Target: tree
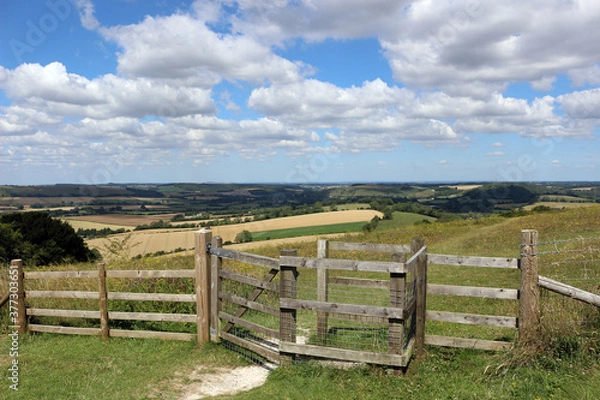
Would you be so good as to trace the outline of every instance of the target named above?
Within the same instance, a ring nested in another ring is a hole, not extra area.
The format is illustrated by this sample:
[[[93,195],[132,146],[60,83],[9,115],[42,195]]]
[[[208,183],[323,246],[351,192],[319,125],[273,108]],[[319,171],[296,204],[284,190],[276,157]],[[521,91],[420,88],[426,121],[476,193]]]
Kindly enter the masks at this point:
[[[236,242],[241,243],[251,242],[253,240],[251,232],[247,230],[243,230],[243,231],[237,234],[235,240]]]
[[[86,262],[96,260],[98,255],[90,250],[82,239],[68,223],[52,218],[47,212],[27,212],[8,214],[0,216],[0,245],[5,253],[1,257],[12,259],[17,258],[23,259],[27,265],[45,265],[66,262]]]

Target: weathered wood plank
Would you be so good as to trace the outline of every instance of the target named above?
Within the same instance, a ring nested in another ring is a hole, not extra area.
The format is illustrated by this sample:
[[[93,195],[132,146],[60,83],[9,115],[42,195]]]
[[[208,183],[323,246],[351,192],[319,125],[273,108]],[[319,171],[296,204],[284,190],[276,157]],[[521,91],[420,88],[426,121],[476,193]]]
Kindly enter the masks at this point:
[[[212,238],[212,230],[203,228],[196,232],[194,237],[195,245],[195,276],[194,280],[196,305],[197,342],[199,347],[211,340],[210,331],[211,293],[211,274],[212,270],[211,261],[212,256],[208,253]]]
[[[222,292],[220,296],[222,300],[226,301],[242,306],[246,309],[250,309],[261,312],[278,317],[281,315],[279,309],[269,306],[235,295],[226,292]],[[241,316],[236,315],[239,319]]]
[[[436,254],[428,254],[428,263],[432,264],[460,266],[483,267],[497,268],[518,269],[518,259],[514,258],[503,258],[485,257],[463,256]]]
[[[279,338],[279,331],[273,329],[267,328],[252,322],[238,318],[234,316],[223,312],[219,312],[219,318],[223,319],[228,322],[254,331],[273,338]]]
[[[387,290],[389,289],[390,281],[388,280],[377,280],[360,278],[338,277],[329,277],[329,284],[333,284],[349,286],[367,288],[383,289]]]
[[[339,303],[323,302],[308,300],[304,300],[281,298],[280,301],[280,307],[290,309],[320,311],[334,313],[365,316],[368,317],[381,317],[402,319],[404,314],[404,310],[399,308],[376,306],[371,306],[348,304]]]
[[[406,272],[409,273],[413,273],[417,265],[418,261],[424,257],[427,253],[427,247],[423,245],[418,249],[413,250],[415,251],[413,255],[406,261]],[[424,242],[422,241],[421,241],[417,244],[421,244]]]
[[[195,314],[162,313],[134,312],[122,312],[112,311],[108,313],[109,319],[114,320],[134,320],[147,321],[170,322],[180,322],[195,323],[197,318]]]
[[[461,338],[441,336],[431,335],[425,335],[425,344],[435,346],[462,348],[493,351],[498,351],[507,349],[511,347],[512,343],[509,342],[474,339]]]
[[[385,353],[378,353],[343,349],[328,347],[282,342],[280,346],[282,352],[310,356],[312,357],[325,358],[346,361],[361,362],[365,363],[403,367],[408,366],[408,357],[405,355],[400,355]]]
[[[84,335],[100,335],[101,333],[100,328],[87,328],[69,327],[48,325],[30,324],[29,329],[30,332],[51,333],[63,334]]]
[[[211,340],[218,343],[220,340],[221,321],[219,318],[219,314],[222,309],[222,302],[219,296],[222,289],[223,280],[221,276],[222,264],[222,258],[211,254],[211,313],[210,318]],[[211,249],[217,249],[222,248],[222,239],[220,236],[212,237],[211,244]]]
[[[211,249],[210,253],[216,256],[248,264],[260,266],[272,269],[279,269],[279,259],[269,257],[238,251],[227,249],[219,248],[217,249]]]
[[[169,340],[190,341],[194,340],[197,336],[194,334],[185,333],[169,332],[152,331],[136,330],[132,330],[110,329],[110,337],[134,338],[153,339]]]
[[[28,308],[26,312],[28,316],[41,316],[56,317],[79,318],[100,319],[100,311],[84,310],[72,310],[50,309]]]
[[[330,250],[355,251],[375,252],[390,253],[407,253],[411,251],[410,246],[406,245],[383,244],[367,243],[336,242],[329,242]]]
[[[539,286],[554,292],[595,306],[600,308],[600,295],[594,294],[557,281],[551,279],[543,276],[539,276]]]
[[[434,284],[428,284],[427,287],[428,294],[439,295],[447,295],[471,297],[475,297],[497,299],[506,299],[517,300],[519,297],[519,291],[516,289],[495,288],[462,286],[442,285]]]
[[[98,281],[99,301],[101,333],[102,340],[108,340],[109,336],[109,326],[108,307],[108,303],[106,279],[106,267],[104,263],[98,263]]]
[[[412,257],[409,265],[411,266],[409,269],[414,276],[415,322],[415,352],[420,355],[424,353],[425,337],[427,290],[427,286],[428,262],[427,253],[421,250],[425,249],[423,238],[414,238],[411,242],[411,249],[414,255],[418,253],[418,257]]]
[[[249,350],[261,356],[270,361],[276,363],[280,363],[281,357],[278,351],[280,349],[270,349],[266,347],[225,332],[221,332],[221,338],[239,346]]]
[[[53,279],[76,278],[97,278],[97,271],[37,271],[33,272],[25,272],[23,276],[27,279]]]
[[[191,269],[183,269],[181,270],[107,270],[107,278],[178,278],[195,278],[195,270]]]
[[[107,294],[109,300],[121,300],[144,301],[158,301],[181,302],[196,302],[196,296],[193,294],[181,294],[159,293],[140,293],[118,292],[108,292]]]
[[[499,316],[494,316],[473,314],[449,312],[427,310],[426,313],[427,320],[455,323],[491,326],[508,327],[513,328],[517,327],[517,317]]]
[[[231,270],[220,269],[220,277],[226,279],[242,283],[259,288],[268,290],[279,293],[279,286],[272,282],[267,281],[246,275],[241,274],[230,271]]]
[[[365,261],[334,259],[325,259],[283,256],[280,259],[281,264],[296,267],[328,269],[355,271],[380,272],[389,273],[405,273],[405,263],[400,263],[380,261]]]
[[[329,270],[325,269],[317,269],[317,301],[327,302],[329,298],[329,286],[330,282],[329,275]],[[329,322],[328,317],[328,313],[322,312],[317,312],[317,337],[319,341],[325,340],[329,328],[328,327]],[[325,239],[318,240],[317,249],[317,258],[329,258],[329,241]],[[298,254],[289,254],[293,256]]]
[[[36,298],[51,298],[74,299],[99,299],[99,292],[77,291],[42,291],[30,290],[32,291],[26,291],[25,297],[29,299]]]

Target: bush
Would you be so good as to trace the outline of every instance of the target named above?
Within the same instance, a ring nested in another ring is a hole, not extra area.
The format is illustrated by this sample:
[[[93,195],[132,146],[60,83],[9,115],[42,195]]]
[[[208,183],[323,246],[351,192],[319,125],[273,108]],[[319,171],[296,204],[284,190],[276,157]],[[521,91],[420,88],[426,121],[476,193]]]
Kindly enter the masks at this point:
[[[235,240],[236,242],[241,243],[245,243],[250,242],[253,240],[251,232],[247,230],[243,230],[243,231],[237,234]]]

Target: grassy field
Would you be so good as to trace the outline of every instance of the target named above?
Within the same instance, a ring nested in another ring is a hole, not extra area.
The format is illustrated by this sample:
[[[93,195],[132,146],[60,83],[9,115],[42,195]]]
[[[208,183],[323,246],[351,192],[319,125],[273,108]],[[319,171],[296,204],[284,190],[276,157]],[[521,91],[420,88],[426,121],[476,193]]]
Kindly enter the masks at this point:
[[[382,368],[366,367],[343,370],[311,364],[290,365],[274,371],[262,387],[228,398],[241,399],[271,398],[304,399],[573,399],[600,399],[600,313],[596,308],[542,292],[542,350],[537,353],[525,352],[517,347],[505,352],[495,353],[427,347],[425,356],[412,362],[407,375],[400,377],[390,376]],[[244,363],[233,354],[212,345],[197,353],[190,344],[118,339],[104,343],[96,338],[44,335],[23,337],[19,359],[22,363],[20,392],[8,392],[6,379],[0,390],[0,398],[139,399],[174,399],[179,397],[169,386],[172,377],[186,372],[198,365],[214,368],[220,364],[235,366]],[[559,280],[584,276],[586,281],[568,281],[589,284],[587,289],[598,292],[600,261],[597,251],[600,245],[600,206],[534,214],[515,218],[497,217],[405,226],[402,230],[381,230],[347,238],[351,241],[381,243],[409,243],[413,237],[424,237],[429,252],[436,253],[507,257],[519,257],[519,232],[523,229],[537,229],[543,242],[581,237],[586,239],[542,245],[540,273]],[[518,271],[429,265],[429,282],[479,286],[518,287]],[[502,315],[516,315],[515,302],[430,296],[427,309],[445,310]],[[427,333],[488,338],[510,337],[510,332],[481,329],[467,325],[427,323]],[[291,246],[302,256],[316,256],[316,245],[315,241]],[[6,349],[0,356],[0,367],[6,371],[10,362],[7,337],[3,335],[0,346]],[[277,256],[279,249],[260,243],[255,252],[269,256]],[[168,268],[169,259],[156,258],[135,263],[145,262]],[[176,257],[175,269],[194,262],[191,257]],[[333,257],[368,258],[355,252],[343,254],[334,252]],[[578,254],[584,254],[588,262],[569,262]],[[554,251],[564,251],[564,259],[556,258]]]
[[[398,229],[415,224],[416,223],[425,221],[430,222],[434,222],[436,218],[413,213],[403,212],[394,212],[392,220],[383,220],[379,221],[377,229],[380,230],[391,230]]]
[[[351,223],[333,224],[329,225],[313,226],[285,229],[256,232],[252,233],[252,237],[253,241],[269,240],[274,239],[290,238],[294,237],[316,235],[337,233],[360,232],[365,224],[365,222],[349,222]]]

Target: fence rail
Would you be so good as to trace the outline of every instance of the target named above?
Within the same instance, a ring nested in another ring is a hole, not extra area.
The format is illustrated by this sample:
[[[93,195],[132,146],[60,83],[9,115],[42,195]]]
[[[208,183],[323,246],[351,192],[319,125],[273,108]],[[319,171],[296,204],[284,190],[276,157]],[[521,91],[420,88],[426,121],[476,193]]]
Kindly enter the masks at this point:
[[[409,245],[350,243],[322,240],[318,241],[316,258],[298,257],[295,250],[282,250],[278,259],[223,248],[220,237],[213,238],[209,229],[196,232],[195,269],[163,270],[106,270],[104,264],[99,264],[97,271],[24,271],[20,260],[11,261],[11,279],[17,280],[3,302],[16,302],[16,317],[13,323],[20,331],[96,335],[104,337],[156,338],[170,340],[198,340],[199,346],[211,340],[228,342],[275,362],[291,360],[297,357],[311,357],[381,364],[401,368],[406,367],[415,352],[421,352],[425,345],[497,350],[512,346],[511,342],[426,334],[426,321],[518,329],[518,340],[525,345],[537,341],[540,316],[538,291],[542,288],[600,307],[599,295],[539,275],[539,255],[552,256],[562,253],[575,254],[581,253],[592,254],[591,262],[597,262],[598,246],[539,251],[538,231],[526,230],[521,232],[521,258],[476,257],[428,253],[423,241],[417,238]],[[428,283],[428,264],[455,267],[477,267],[521,270],[519,289],[490,287],[446,285]],[[519,303],[518,316],[477,314],[469,312],[432,310],[427,308],[427,295],[470,297],[494,300],[511,300]],[[145,293],[110,291],[106,279],[158,279],[193,279],[193,293]],[[195,314],[109,310],[111,301],[150,301],[195,303]],[[141,321],[196,324],[196,333],[116,329],[110,327],[110,321]],[[25,290],[25,282],[36,280],[46,282],[56,279],[97,280],[97,290]],[[25,304],[31,299],[97,300],[97,308],[90,310],[44,308]],[[100,327],[86,328],[27,323],[27,317],[78,318],[100,320]],[[331,250],[381,253],[389,255],[389,261],[371,261],[330,258]],[[264,269],[260,274],[227,268],[230,261]],[[348,345],[346,337],[358,337],[362,335],[372,342]],[[582,243],[573,239],[543,243],[547,245]]]

